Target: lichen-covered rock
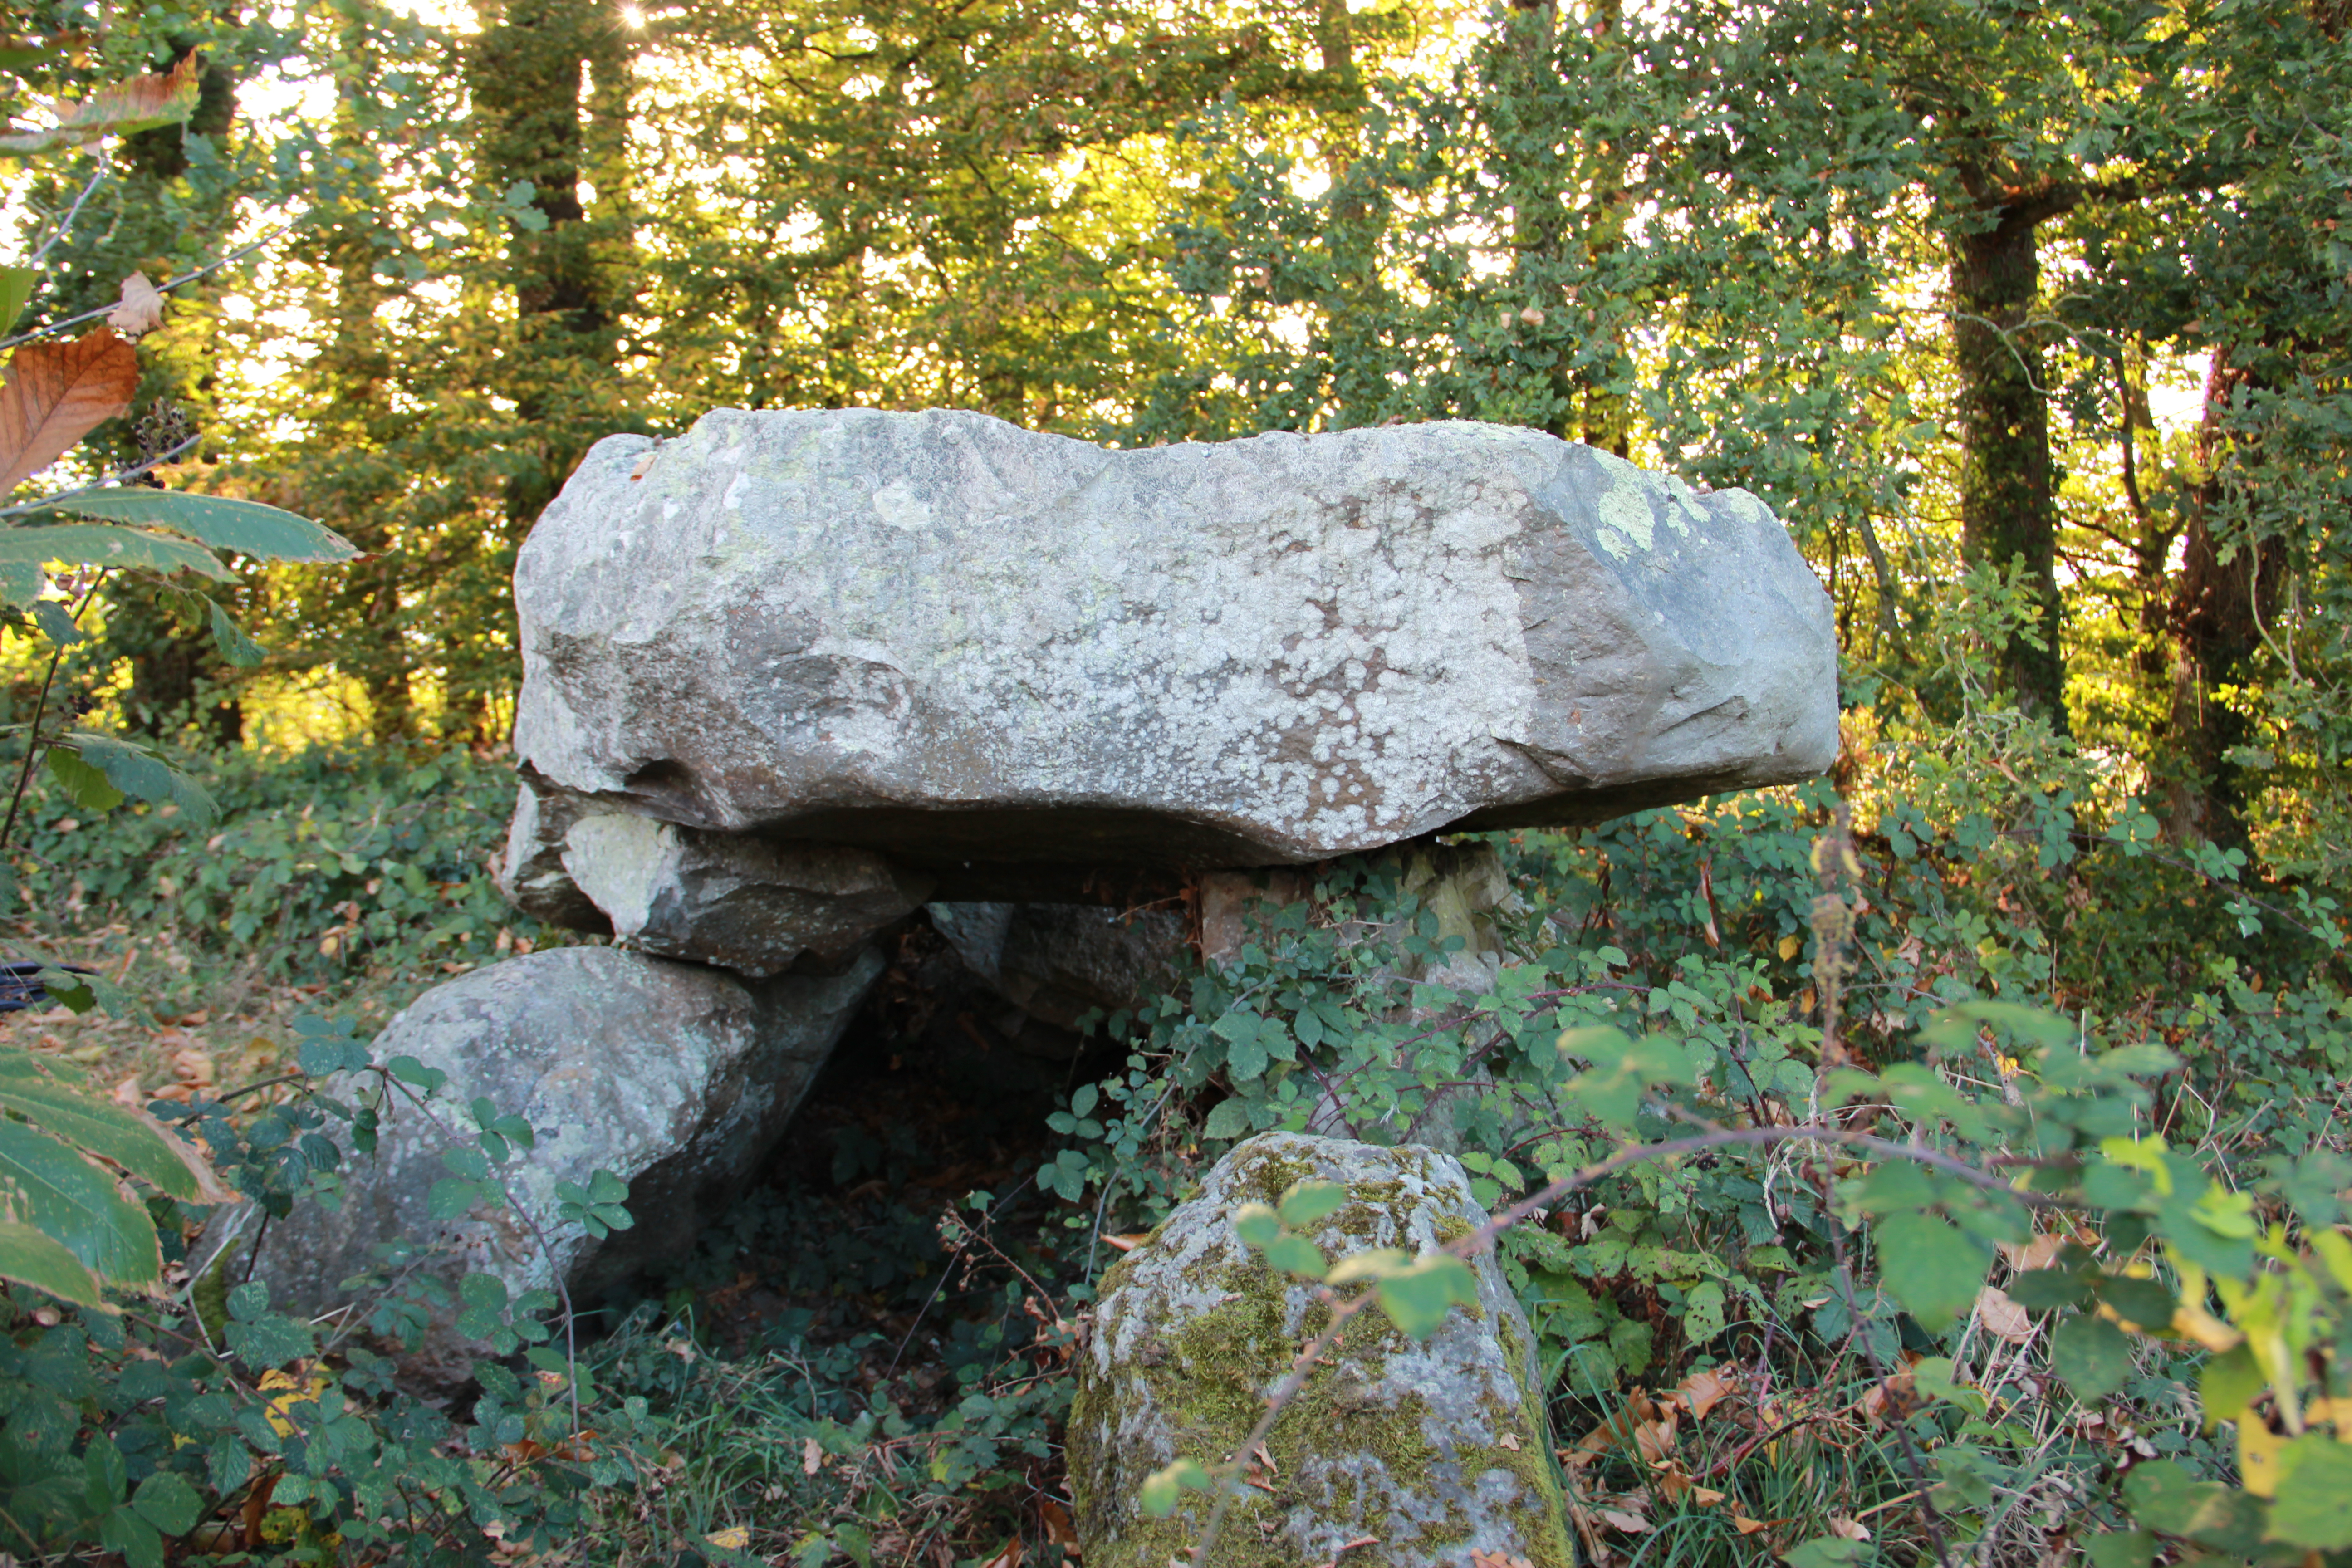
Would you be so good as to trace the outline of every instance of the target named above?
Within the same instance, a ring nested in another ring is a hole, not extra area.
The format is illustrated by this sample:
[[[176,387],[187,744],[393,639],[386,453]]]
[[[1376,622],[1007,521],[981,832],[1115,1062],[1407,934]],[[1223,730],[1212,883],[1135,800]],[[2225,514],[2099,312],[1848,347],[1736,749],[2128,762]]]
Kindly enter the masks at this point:
[[[668,444],[615,436],[595,446],[525,542],[514,577],[525,668],[515,747],[546,788],[686,826],[865,847],[957,883],[950,898],[1018,897],[985,886],[990,867],[1224,868],[1315,861],[1440,830],[1582,822],[1715,791],[1814,776],[1837,752],[1835,648],[1829,599],[1769,508],[1742,491],[1706,493],[1534,430],[1456,422],[1115,451],[963,412],[719,411]]]
[[[1099,906],[1045,903],[931,904],[932,924],[997,994],[1030,1016],[1067,1030],[1090,1012],[1130,1011],[1161,995],[1171,984],[1189,941],[1184,918],[1168,910],[1125,910]]]
[[[752,837],[687,828],[625,812],[582,816],[565,833],[560,861],[572,882],[608,919],[614,934],[642,952],[717,964],[759,979],[782,973],[805,957],[828,965],[841,962],[921,904],[931,886],[928,878],[898,871],[879,856],[843,846],[770,842]]]
[[[1484,1221],[1460,1165],[1440,1153],[1277,1132],[1246,1140],[1215,1166],[1202,1190],[1108,1275],[1084,1351],[1066,1436],[1069,1470],[1087,1568],[1164,1568],[1195,1540],[1209,1505],[1194,1493],[1167,1520],[1146,1517],[1138,1500],[1146,1478],[1181,1457],[1217,1463],[1237,1450],[1304,1343],[1325,1321],[1314,1286],[1268,1269],[1234,1235],[1233,1213],[1245,1202],[1275,1203],[1299,1180],[1339,1182],[1350,1197],[1316,1233],[1328,1257],[1383,1246],[1421,1253],[1466,1234]],[[1359,1560],[1388,1568],[1460,1568],[1475,1549],[1549,1568],[1574,1564],[1526,1321],[1490,1252],[1477,1260],[1478,1303],[1455,1310],[1428,1342],[1411,1341],[1375,1309],[1364,1310],[1273,1426],[1264,1463],[1233,1504],[1208,1568],[1303,1568]]]
[[[348,1162],[341,1205],[298,1205],[289,1218],[259,1226],[250,1208],[216,1216],[200,1258],[207,1264],[224,1245],[242,1248],[235,1266],[269,1287],[274,1306],[309,1317],[354,1299],[341,1284],[377,1268],[376,1244],[404,1241],[429,1251],[422,1267],[446,1283],[470,1270],[490,1274],[516,1295],[563,1279],[575,1293],[596,1290],[654,1261],[681,1254],[781,1133],[883,966],[870,950],[836,977],[788,977],[753,985],[720,971],[602,947],[548,950],[476,971],[428,992],[391,1021],[373,1046],[379,1061],[407,1055],[449,1077],[430,1103],[443,1127],[403,1103],[387,1106],[377,1152]],[[468,1105],[478,1096],[532,1126],[537,1145],[502,1169],[518,1199],[546,1232],[552,1256],[511,1213],[476,1212],[446,1223],[432,1217],[428,1194],[447,1173],[443,1152],[472,1139]],[[587,1184],[600,1168],[627,1180],[633,1226],[599,1240],[557,1216],[556,1184]],[[480,1347],[454,1330],[454,1309],[441,1312],[404,1368],[412,1387],[439,1392],[464,1381]]]

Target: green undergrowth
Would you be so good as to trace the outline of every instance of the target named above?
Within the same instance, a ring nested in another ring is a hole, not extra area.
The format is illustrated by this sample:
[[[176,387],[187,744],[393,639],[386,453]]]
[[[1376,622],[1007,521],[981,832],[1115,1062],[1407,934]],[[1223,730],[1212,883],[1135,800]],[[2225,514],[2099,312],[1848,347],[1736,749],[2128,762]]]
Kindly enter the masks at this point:
[[[324,747],[287,755],[256,751],[184,754],[181,760],[215,807],[202,820],[174,804],[135,801],[99,813],[36,785],[11,862],[16,886],[0,924],[11,957],[58,959],[96,969],[131,1005],[75,1017],[58,1010],[37,1023],[52,1049],[110,1084],[135,1077],[148,1093],[206,1082],[218,1089],[270,1076],[290,1059],[294,1019],[304,1012],[345,1013],[379,1024],[432,984],[507,954],[582,940],[519,914],[498,893],[492,874],[514,798],[511,767],[505,760],[457,749],[435,754]]]
[[[1856,795],[1851,864],[1836,859],[1839,795],[1827,784],[1724,798],[1573,832],[1493,835],[1517,902],[1489,918],[1507,963],[1462,989],[1404,979],[1460,954],[1460,942],[1376,860],[1321,867],[1310,900],[1272,914],[1234,965],[1193,969],[1076,1068],[1031,1076],[1076,1085],[1048,1119],[999,1057],[948,1063],[882,1023],[844,1052],[870,1076],[819,1087],[782,1165],[670,1272],[596,1304],[582,1361],[603,1448],[583,1458],[554,1441],[561,1402],[524,1382],[492,1388],[488,1426],[398,1412],[379,1368],[327,1359],[348,1403],[280,1413],[362,1453],[401,1419],[451,1479],[502,1474],[531,1542],[443,1531],[438,1560],[649,1563],[1055,1563],[1068,1542],[1070,1499],[1060,1450],[1073,1335],[1115,1251],[1098,1237],[1148,1232],[1240,1137],[1307,1123],[1455,1148],[1482,1202],[1497,1205],[1622,1144],[1712,1125],[1769,1128],[1831,1111],[1926,1137],[1937,1123],[1824,1100],[1832,948],[1836,1051],[1858,1071],[1937,1084],[1962,1118],[2042,1092],[2059,1016],[2073,1055],[2162,1065],[2101,1105],[2130,1141],[2229,1174],[2201,1211],[2232,1225],[2305,1226],[2352,1182],[2340,1086],[2352,1076],[2342,963],[2326,889],[2262,882],[2226,857],[2158,844],[2137,806],[2019,766],[2019,786]],[[2075,1305],[2195,1291],[2148,1227],[2173,1224],[2159,1201],[2009,1229],[1957,1189],[1883,1187],[1869,1163],[1812,1150],[1732,1147],[1609,1175],[1506,1235],[1504,1266],[1528,1313],[1582,1553],[1594,1563],[1869,1563],[2268,1560],[2242,1505],[2243,1426],[2204,1421],[2216,1359],[2194,1340],[2101,1333]],[[565,938],[513,916],[488,881],[512,788],[498,759],[314,754],[225,759],[196,769],[223,812],[202,828],[156,806],[96,816],[40,800],[17,871],[19,942],[103,968],[140,998],[141,1018],[17,1015],[15,1042],[158,1090],[218,1091],[289,1069],[300,1013],[338,1015],[359,1039],[425,985],[504,953]],[[43,1389],[42,1451],[121,1456],[125,1492],[166,1469],[201,1491],[208,1462],[155,1435],[213,1406],[141,1404],[143,1355],[23,1295],[11,1299],[7,1377]],[[335,1542],[332,1481],[248,1542],[178,1562],[383,1562],[362,1532]],[[1559,1048],[1563,1033],[1598,1028],[1673,1044],[1692,1081],[1671,1104]],[[205,1371],[184,1345],[156,1350],[206,1398],[268,1404],[257,1366]],[[1917,1289],[1920,1238],[1980,1260],[1928,1310]],[[1927,1044],[1952,1007],[2023,1004],[2042,1036],[1995,1024]],[[303,1132],[289,1121],[254,1159],[299,1184]],[[268,1123],[271,1089],[240,1106],[246,1127]]]
[[[2258,886],[2228,858],[2160,847],[2128,798],[2095,814],[2058,787],[1872,803],[1849,839],[1825,784],[1643,814],[1584,832],[1495,836],[1521,906],[1492,916],[1509,962],[1459,991],[1405,980],[1465,948],[1379,858],[1327,866],[1308,900],[1271,914],[1234,964],[1199,971],[1133,1024],[1142,1033],[1123,1073],[1080,1091],[1055,1121],[1071,1142],[1039,1175],[1067,1202],[1069,1226],[1150,1226],[1234,1141],[1270,1127],[1330,1126],[1379,1143],[1409,1137],[1456,1148],[1482,1202],[1500,1205],[1633,1142],[1840,1118],[1893,1139],[1986,1138],[2005,1115],[2074,1117],[2100,1165],[2089,1208],[2044,1214],[1816,1145],[1718,1146],[1699,1158],[1644,1163],[1593,1182],[1502,1238],[1504,1263],[1532,1319],[1585,1554],[1598,1563],[1792,1563],[2096,1561],[2101,1567],[2296,1551],[2262,1544],[2265,1500],[2247,1501],[2239,1439],[2206,1422],[2208,1352],[2192,1337],[2132,1336],[2063,1310],[2099,1298],[2199,1300],[2209,1274],[2247,1268],[2261,1225],[2292,1274],[2294,1237],[2326,1235],[2352,1176],[2341,1088],[2352,1066],[2335,906],[2312,887]],[[2122,1168],[2179,1161],[2161,1181],[2221,1175],[2200,1204],[2228,1236],[2169,1209]],[[2306,1515],[2315,1489],[2280,1505],[2288,1540],[2333,1539]],[[1885,1093],[1937,1110],[1843,1112],[1839,1095]],[[1612,1076],[1583,1038],[1644,1041]],[[2096,1076],[2109,1053],[2141,1079]],[[2330,1306],[2293,1331],[2328,1333]]]

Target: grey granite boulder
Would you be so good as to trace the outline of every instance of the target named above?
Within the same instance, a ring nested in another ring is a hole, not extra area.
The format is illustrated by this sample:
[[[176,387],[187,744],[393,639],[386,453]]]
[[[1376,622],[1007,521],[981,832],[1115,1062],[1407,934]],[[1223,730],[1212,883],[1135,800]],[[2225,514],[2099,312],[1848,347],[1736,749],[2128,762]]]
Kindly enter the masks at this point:
[[[299,1204],[290,1218],[258,1226],[250,1209],[216,1217],[203,1254],[205,1267],[228,1245],[235,1271],[266,1282],[278,1309],[312,1316],[381,1291],[346,1292],[343,1281],[378,1269],[374,1244],[404,1240],[425,1249],[417,1267],[445,1283],[469,1270],[496,1276],[514,1295],[563,1279],[575,1295],[595,1291],[647,1264],[689,1249],[704,1221],[769,1151],[883,967],[870,950],[835,977],[789,977],[754,985],[717,970],[599,947],[572,947],[511,959],[436,987],[393,1019],[372,1047],[379,1063],[404,1055],[449,1076],[424,1113],[398,1100],[385,1106],[377,1153],[347,1161],[341,1206]],[[520,1205],[548,1240],[547,1248],[515,1213],[478,1210],[453,1220],[436,1220],[427,1202],[433,1185],[449,1174],[444,1152],[475,1142],[467,1107],[478,1096],[532,1126],[537,1145],[502,1168]],[[626,1180],[633,1226],[600,1241],[558,1216],[557,1183],[587,1184],[599,1168]],[[410,1383],[442,1390],[463,1381],[479,1347],[454,1330],[454,1310],[437,1313],[422,1352],[404,1359]]]
[[[1528,429],[1453,422],[1115,452],[963,412],[719,411],[668,444],[620,436],[598,443],[522,547],[515,574],[525,669],[515,748],[542,795],[695,829],[863,848],[941,879],[938,898],[1012,898],[1020,869],[1042,865],[1201,869],[1316,861],[1437,830],[1582,822],[1714,791],[1812,777],[1837,752],[1835,653],[1829,599],[1767,507],[1742,491],[1704,493]],[[542,847],[509,864],[543,901],[565,898]]]
[[[719,834],[618,813],[584,816],[568,826],[560,859],[572,884],[608,918],[614,935],[640,951],[717,964],[753,977],[772,976],[805,957],[826,966],[844,961],[880,931],[921,905],[931,883],[919,873],[901,872],[871,852],[841,846],[769,842],[754,837]]]
[[[1440,1153],[1276,1132],[1239,1143],[1212,1170],[1202,1190],[1107,1275],[1079,1368],[1066,1443],[1076,1526],[1087,1568],[1160,1568],[1186,1555],[1209,1511],[1206,1495],[1191,1492],[1171,1517],[1152,1520],[1139,1506],[1144,1480],[1181,1457],[1214,1464],[1234,1455],[1322,1319],[1313,1285],[1267,1268],[1234,1235],[1234,1214],[1246,1202],[1275,1204],[1300,1180],[1339,1182],[1351,1196],[1316,1233],[1328,1257],[1383,1246],[1422,1254],[1469,1233],[1484,1222],[1460,1165]],[[1384,1568],[1457,1568],[1477,1551],[1545,1568],[1572,1568],[1574,1562],[1527,1325],[1491,1252],[1476,1259],[1477,1305],[1455,1310],[1426,1342],[1407,1339],[1375,1307],[1360,1315],[1274,1425],[1261,1462],[1237,1494],[1207,1568],[1350,1562],[1350,1545]]]

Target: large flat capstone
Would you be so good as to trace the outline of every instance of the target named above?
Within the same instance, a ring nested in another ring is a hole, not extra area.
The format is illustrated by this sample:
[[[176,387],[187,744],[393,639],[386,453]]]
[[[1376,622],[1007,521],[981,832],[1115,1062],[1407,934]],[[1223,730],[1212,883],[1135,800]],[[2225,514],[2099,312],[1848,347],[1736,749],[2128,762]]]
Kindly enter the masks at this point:
[[[1711,792],[1812,777],[1837,752],[1835,654],[1830,601],[1769,510],[1744,491],[1706,493],[1528,429],[1456,422],[1115,451],[963,412],[717,412],[667,444],[626,435],[598,443],[523,545],[515,577],[526,670],[515,747],[534,791],[509,876],[545,907],[579,906],[562,837],[583,819],[616,812],[710,833],[862,848],[939,880],[938,898],[1022,898],[1015,868],[1051,866],[1188,870],[1313,861],[1442,830],[1577,823]]]

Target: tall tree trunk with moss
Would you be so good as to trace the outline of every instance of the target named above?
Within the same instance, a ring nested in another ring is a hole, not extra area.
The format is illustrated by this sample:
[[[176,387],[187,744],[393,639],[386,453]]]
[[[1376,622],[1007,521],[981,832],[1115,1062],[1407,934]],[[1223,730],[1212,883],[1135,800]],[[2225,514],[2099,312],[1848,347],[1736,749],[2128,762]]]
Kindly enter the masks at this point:
[[[614,238],[610,225],[590,213],[583,188],[584,166],[592,160],[618,172],[625,132],[609,121],[625,117],[630,49],[618,12],[604,0],[493,0],[480,8],[481,28],[466,63],[477,131],[476,159],[481,184],[497,192],[529,187],[528,214],[508,225],[503,283],[514,310],[513,334],[496,373],[516,412],[496,565],[509,572],[513,552],[594,439],[625,426],[616,373],[620,308],[604,251]],[[497,693],[479,689],[450,692],[444,734],[478,742],[497,739]],[[598,189],[599,205],[611,211],[621,193]]]
[[[2016,567],[2032,604],[2033,629],[2012,631],[1997,652],[1998,667],[2018,705],[2066,731],[2061,601],[2056,578],[2057,508],[2043,365],[2032,318],[2042,290],[2036,227],[2057,209],[2049,199],[2002,197],[1981,170],[1964,165],[1960,175],[1979,205],[1957,224],[1950,238],[1954,362],[1958,380],[1958,409],[1961,429],[1960,503],[1964,557],[2004,574]]]

